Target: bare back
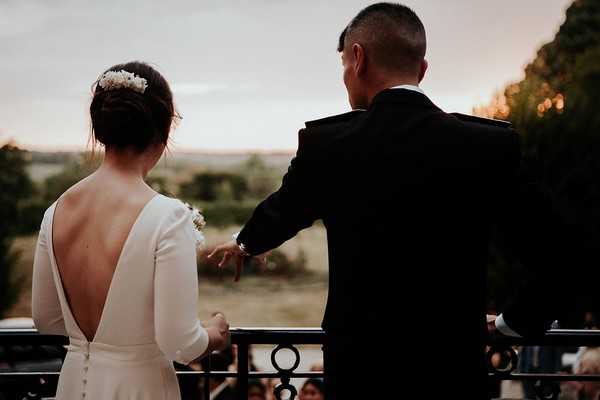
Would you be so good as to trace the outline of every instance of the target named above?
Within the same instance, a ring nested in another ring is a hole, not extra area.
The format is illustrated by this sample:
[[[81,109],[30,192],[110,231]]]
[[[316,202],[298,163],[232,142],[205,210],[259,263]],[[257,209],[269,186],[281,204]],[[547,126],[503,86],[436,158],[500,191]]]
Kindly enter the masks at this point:
[[[115,270],[125,243],[133,226],[144,207],[157,194],[152,189],[143,184],[100,173],[94,173],[71,188],[63,194],[57,203],[53,220],[52,233],[52,244],[58,269],[66,297],[78,326],[89,341],[93,340],[101,320],[102,315]]]

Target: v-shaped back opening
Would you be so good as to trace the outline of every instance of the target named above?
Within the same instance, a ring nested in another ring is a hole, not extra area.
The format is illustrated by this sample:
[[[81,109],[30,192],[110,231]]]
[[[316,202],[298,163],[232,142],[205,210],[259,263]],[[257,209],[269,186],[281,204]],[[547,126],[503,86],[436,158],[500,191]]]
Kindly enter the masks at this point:
[[[82,338],[90,342],[96,342],[100,333],[102,332],[103,322],[109,306],[111,292],[115,284],[117,276],[123,255],[127,251],[127,246],[134,234],[136,227],[142,219],[144,213],[155,200],[162,195],[156,194],[151,198],[140,208],[134,221],[129,228],[127,235],[121,246],[117,260],[115,264],[106,295],[104,299],[99,319],[94,331],[91,339],[84,333],[72,310],[72,306],[65,290],[61,273],[55,253],[54,244],[54,220],[59,203],[60,197],[54,204],[54,208],[51,213],[49,246],[51,250],[51,260],[56,272],[56,281],[57,290],[64,301],[65,309],[62,314],[66,313]]]

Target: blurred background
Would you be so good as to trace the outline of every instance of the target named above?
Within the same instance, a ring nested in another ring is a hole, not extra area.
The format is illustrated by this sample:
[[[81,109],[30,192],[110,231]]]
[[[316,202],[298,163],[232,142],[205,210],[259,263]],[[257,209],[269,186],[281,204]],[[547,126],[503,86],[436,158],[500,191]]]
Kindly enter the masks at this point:
[[[203,318],[216,310],[224,311],[234,326],[319,326],[327,294],[327,246],[324,228],[318,223],[272,253],[266,266],[252,265],[239,284],[233,284],[231,270],[219,272],[204,256],[215,245],[231,238],[262,198],[276,190],[296,147],[297,133],[305,121],[348,111],[340,59],[336,49],[338,35],[351,18],[370,1],[189,1],[185,2],[115,1],[0,1],[0,16],[0,248],[0,318],[29,317],[32,260],[37,231],[44,211],[66,189],[96,168],[103,154],[89,143],[89,106],[92,84],[104,70],[114,64],[137,59],[153,63],[171,83],[182,120],[175,131],[169,152],[149,176],[149,183],[163,193],[184,199],[202,209],[206,217],[208,245],[199,253],[200,314]],[[593,0],[404,1],[420,15],[427,29],[429,70],[421,88],[443,110],[510,120],[523,139],[524,171],[554,198],[563,217],[585,227],[587,238],[597,244],[600,237],[600,118],[597,96],[600,91],[600,2]],[[489,272],[489,312],[500,310],[526,272],[494,243]],[[597,310],[586,309],[585,301],[570,321],[561,321],[562,327],[597,328]],[[572,368],[561,356],[569,349],[552,356],[553,368]]]

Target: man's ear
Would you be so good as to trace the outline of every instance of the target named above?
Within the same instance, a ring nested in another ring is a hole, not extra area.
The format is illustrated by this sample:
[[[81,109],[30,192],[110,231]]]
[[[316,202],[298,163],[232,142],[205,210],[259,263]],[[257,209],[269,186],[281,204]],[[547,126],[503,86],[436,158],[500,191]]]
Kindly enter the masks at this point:
[[[428,68],[428,64],[427,60],[423,59],[420,66],[419,77],[418,79],[419,83],[422,81],[425,75]]]
[[[355,75],[359,76],[364,74],[366,70],[366,61],[364,49],[361,44],[355,43],[352,46],[352,50],[355,61],[354,70],[355,68]]]

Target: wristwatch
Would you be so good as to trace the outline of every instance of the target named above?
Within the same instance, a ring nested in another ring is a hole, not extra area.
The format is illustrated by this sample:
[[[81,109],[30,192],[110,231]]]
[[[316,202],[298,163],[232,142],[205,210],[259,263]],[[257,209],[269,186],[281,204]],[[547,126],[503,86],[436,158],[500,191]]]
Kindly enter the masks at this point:
[[[233,240],[235,240],[242,255],[246,257],[250,257],[251,255],[246,249],[246,248],[245,244],[238,241],[237,239],[239,235],[239,232],[232,235]]]

